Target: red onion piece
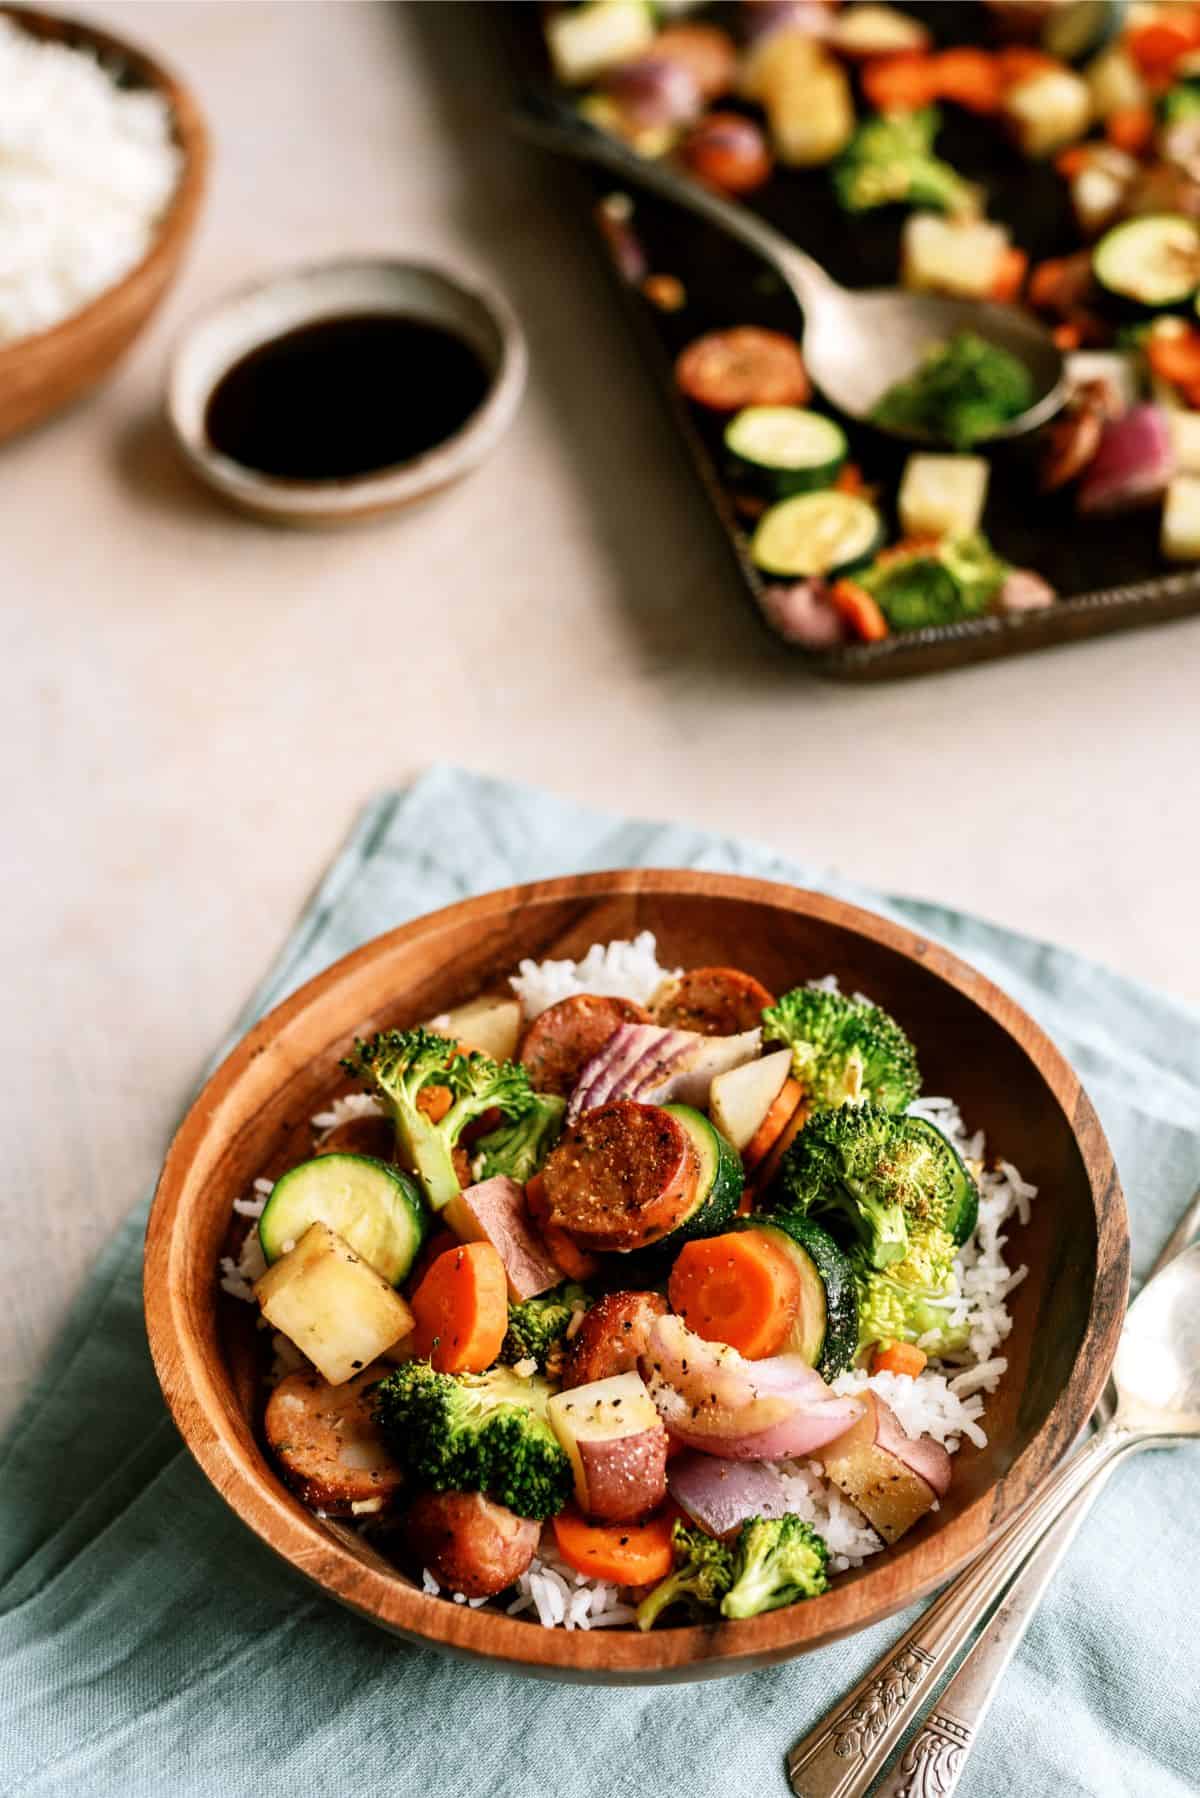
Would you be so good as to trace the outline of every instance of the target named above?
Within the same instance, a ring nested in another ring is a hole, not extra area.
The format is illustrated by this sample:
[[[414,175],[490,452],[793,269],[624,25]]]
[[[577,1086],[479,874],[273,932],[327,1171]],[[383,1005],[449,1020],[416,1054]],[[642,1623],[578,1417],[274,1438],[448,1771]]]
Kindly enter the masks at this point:
[[[687,1447],[723,1459],[743,1461],[764,1461],[812,1455],[850,1429],[862,1416],[862,1402],[855,1398],[836,1398],[805,1406],[798,1404],[789,1416],[765,1429],[742,1434],[737,1432],[737,1414],[733,1413],[727,1425],[729,1433],[700,1432],[668,1420],[667,1426],[670,1436]]]
[[[694,73],[681,62],[649,54],[612,70],[604,80],[603,93],[618,109],[625,121],[637,130],[686,124],[695,119],[702,109],[702,95]]]
[[[847,640],[850,631],[829,600],[827,584],[818,578],[785,585],[775,584],[766,586],[760,593],[760,605],[768,624],[786,641],[813,650],[825,650],[837,647]]]
[[[817,0],[745,0],[741,12],[746,42],[757,43],[781,31],[792,30],[817,38],[830,38],[834,33],[834,19],[831,9]]]
[[[926,1482],[939,1498],[945,1495],[951,1481],[951,1460],[946,1448],[929,1437],[912,1438],[905,1432],[894,1412],[876,1394],[876,1443],[879,1448],[892,1455],[911,1471]]]
[[[1174,470],[1174,454],[1168,423],[1163,409],[1146,403],[1105,424],[1098,449],[1082,477],[1078,493],[1078,510],[1083,514],[1113,514],[1152,504],[1161,498]]]
[[[1045,608],[1054,604],[1057,598],[1056,590],[1037,573],[1031,570],[1014,568],[1009,570],[1001,587],[995,606],[1001,613],[1014,615]]]
[[[789,1509],[783,1477],[773,1468],[757,1462],[733,1462],[697,1452],[688,1452],[668,1462],[668,1489],[671,1496],[696,1524],[718,1538],[734,1534],[749,1516],[768,1518],[783,1516]]]

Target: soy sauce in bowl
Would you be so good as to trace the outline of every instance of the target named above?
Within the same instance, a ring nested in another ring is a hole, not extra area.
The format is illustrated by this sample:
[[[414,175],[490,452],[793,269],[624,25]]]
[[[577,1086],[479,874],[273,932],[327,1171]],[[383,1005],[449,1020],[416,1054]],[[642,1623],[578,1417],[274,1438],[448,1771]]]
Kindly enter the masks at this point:
[[[235,362],[217,383],[206,405],[205,432],[211,447],[242,466],[277,479],[319,482],[350,479],[414,461],[456,435],[483,403],[493,379],[474,348],[452,330],[420,318],[385,312],[361,312],[317,319],[261,343]]]
[[[477,467],[492,452],[516,415],[527,375],[527,350],[520,324],[504,297],[483,280],[426,262],[370,256],[341,258],[272,275],[236,291],[189,327],[175,350],[167,383],[167,413],[177,445],[195,474],[239,510],[271,523],[315,530],[373,522],[442,490]]]

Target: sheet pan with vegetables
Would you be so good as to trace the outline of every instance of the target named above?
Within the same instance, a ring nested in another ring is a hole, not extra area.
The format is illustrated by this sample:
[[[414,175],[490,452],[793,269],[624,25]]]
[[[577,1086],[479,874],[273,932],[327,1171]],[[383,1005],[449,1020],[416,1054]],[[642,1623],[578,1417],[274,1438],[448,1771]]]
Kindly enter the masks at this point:
[[[901,9],[869,0],[752,0],[708,6],[584,0],[580,4],[506,9],[509,44],[525,77],[550,79],[593,126],[760,210],[850,286],[893,285],[1027,306],[1045,321],[1068,356],[1069,405],[1030,447],[986,445],[984,438],[1029,403],[1027,374],[1010,356],[969,333],[929,346],[925,361],[885,395],[878,416],[929,435],[929,448],[907,455],[881,434],[834,416],[810,389],[794,301],[749,253],[663,203],[600,184],[595,212],[604,241],[761,613],[776,634],[832,672],[863,675],[918,671],[1200,609],[1200,213],[1200,9],[1187,4],[1068,0],[1056,5],[952,0]]]

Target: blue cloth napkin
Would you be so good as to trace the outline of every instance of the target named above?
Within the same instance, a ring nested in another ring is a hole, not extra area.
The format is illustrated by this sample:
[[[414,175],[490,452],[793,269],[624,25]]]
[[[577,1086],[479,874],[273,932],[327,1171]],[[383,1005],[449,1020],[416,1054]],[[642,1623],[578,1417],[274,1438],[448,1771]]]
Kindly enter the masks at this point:
[[[181,1447],[158,1393],[144,1341],[139,1294],[144,1203],[112,1242],[0,1458],[0,1790],[8,1796],[290,1798],[441,1798],[480,1790],[492,1798],[785,1797],[783,1755],[905,1626],[901,1618],[779,1668],[701,1685],[624,1689],[554,1686],[401,1644],[327,1602],[239,1525]],[[411,915],[514,880],[639,863],[730,870],[812,885],[864,902],[943,941],[988,972],[1039,1019],[1082,1073],[1117,1153],[1132,1211],[1136,1267],[1144,1271],[1200,1177],[1200,1017],[1184,1006],[1062,951],[939,907],[875,895],[751,845],[693,829],[608,818],[531,790],[439,767],[406,792],[371,804],[236,1030],[335,958]],[[1195,1618],[1200,1559],[1196,1455],[1185,1450],[1143,1457],[1120,1473],[1085,1527],[1010,1672],[960,1788],[971,1796],[1184,1798],[1195,1791],[1200,1757]]]

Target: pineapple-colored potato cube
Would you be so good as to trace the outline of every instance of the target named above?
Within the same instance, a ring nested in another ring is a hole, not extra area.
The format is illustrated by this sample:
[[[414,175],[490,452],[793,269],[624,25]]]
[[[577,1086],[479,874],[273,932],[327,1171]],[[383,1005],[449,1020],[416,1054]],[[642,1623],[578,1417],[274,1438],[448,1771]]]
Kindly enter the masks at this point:
[[[956,296],[984,298],[992,291],[1001,259],[1009,247],[1009,232],[1002,226],[986,220],[950,218],[929,211],[910,214],[902,234],[902,285],[913,291],[938,292]]]
[[[461,1044],[465,1049],[482,1051],[498,1061],[511,1060],[515,1055],[521,1028],[521,1006],[515,998],[484,997],[470,1001],[443,1014],[440,1020],[431,1022],[429,1027]]]
[[[906,463],[898,495],[898,512],[904,537],[969,535],[979,529],[987,494],[989,466],[985,458],[967,455],[913,454]]]
[[[1200,476],[1193,474],[1179,474],[1168,485],[1162,520],[1162,552],[1169,561],[1200,561]]]
[[[391,1286],[338,1235],[321,1222],[314,1222],[293,1249],[276,1261],[255,1285],[255,1293],[267,1322],[289,1339],[317,1368],[330,1385],[343,1384],[411,1332],[415,1323],[408,1305]]]

